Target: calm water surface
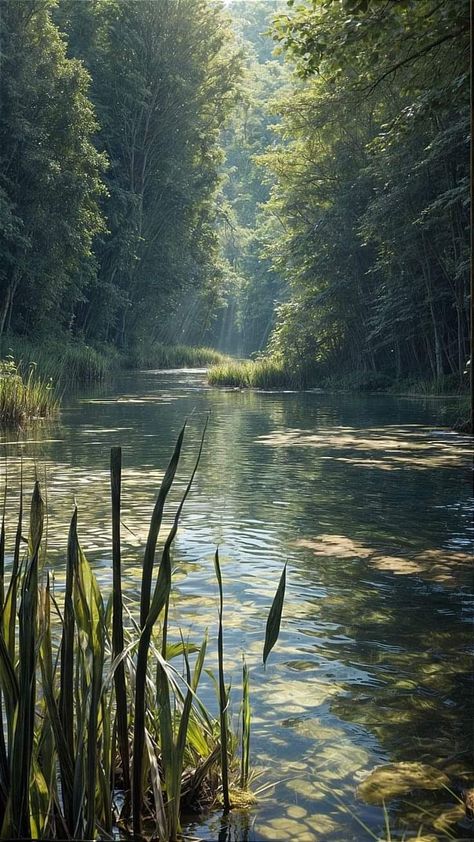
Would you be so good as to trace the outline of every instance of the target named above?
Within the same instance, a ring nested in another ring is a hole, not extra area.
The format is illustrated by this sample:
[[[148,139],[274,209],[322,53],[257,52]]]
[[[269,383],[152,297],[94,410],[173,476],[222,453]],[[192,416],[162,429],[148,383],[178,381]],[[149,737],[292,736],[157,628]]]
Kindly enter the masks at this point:
[[[454,788],[473,782],[473,693],[472,458],[468,439],[448,431],[449,422],[456,413],[456,402],[373,396],[244,392],[207,389],[203,372],[136,372],[94,395],[68,400],[57,426],[39,429],[32,437],[3,439],[12,517],[18,501],[20,455],[27,487],[37,472],[47,489],[49,517],[48,544],[56,560],[54,578],[59,589],[63,578],[64,537],[75,499],[79,506],[80,539],[103,584],[111,582],[108,455],[112,445],[123,445],[123,508],[127,601],[133,606],[148,522],[159,482],[184,418],[190,419],[184,455],[169,511],[170,518],[190,471],[207,411],[211,417],[204,457],[184,514],[174,556],[177,569],[173,605],[173,625],[198,642],[208,625],[214,645],[217,598],[212,555],[219,545],[225,586],[226,665],[234,690],[233,712],[238,716],[242,652],[251,666],[254,765],[263,770],[253,787],[268,785],[254,811],[231,816],[229,826],[222,826],[218,816],[188,828],[196,837],[227,840],[366,840],[383,831],[383,809],[362,799],[357,787],[375,767],[389,763],[423,763],[445,771]],[[426,839],[474,838],[472,829],[454,795],[436,785],[433,790],[413,790],[388,802],[393,826],[400,820],[413,838],[422,824]],[[266,616],[284,563],[288,561],[288,587],[280,639],[264,672],[261,657]]]

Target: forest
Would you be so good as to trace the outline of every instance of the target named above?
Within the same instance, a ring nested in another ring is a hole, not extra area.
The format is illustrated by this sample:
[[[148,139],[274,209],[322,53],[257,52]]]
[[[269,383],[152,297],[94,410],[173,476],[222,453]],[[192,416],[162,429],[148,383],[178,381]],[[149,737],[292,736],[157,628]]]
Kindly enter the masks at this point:
[[[474,402],[471,265],[472,0],[0,0],[0,840],[136,840],[140,842],[446,842],[474,839],[473,693],[474,553],[472,465]]]
[[[301,4],[279,0],[236,0],[225,5],[214,0],[22,0],[5,0],[0,9],[1,92],[0,115],[0,339],[3,356],[11,349],[24,358],[56,341],[116,359],[124,355],[138,364],[147,360],[154,346],[207,345],[241,358],[262,355],[302,384],[337,383],[358,388],[377,388],[412,381],[456,389],[466,387],[469,332],[469,0],[447,3],[436,0],[315,0]]]

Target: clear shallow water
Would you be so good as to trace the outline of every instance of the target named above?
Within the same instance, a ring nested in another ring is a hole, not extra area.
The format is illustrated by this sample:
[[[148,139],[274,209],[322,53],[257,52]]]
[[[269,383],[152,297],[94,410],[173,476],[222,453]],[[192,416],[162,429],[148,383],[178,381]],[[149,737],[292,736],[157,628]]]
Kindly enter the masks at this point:
[[[233,814],[228,827],[216,816],[188,829],[199,838],[244,839],[370,840],[360,821],[376,834],[383,826],[383,809],[366,804],[357,794],[357,786],[374,767],[387,762],[422,762],[446,770],[454,785],[474,779],[472,772],[473,653],[472,552],[474,546],[471,454],[469,440],[443,429],[456,414],[456,402],[372,396],[239,392],[207,389],[202,372],[136,372],[94,395],[69,401],[57,426],[39,429],[32,436],[4,441],[9,490],[9,511],[17,510],[20,454],[27,488],[36,470],[47,489],[49,517],[48,544],[56,553],[55,580],[61,587],[64,538],[75,498],[78,504],[80,539],[103,584],[110,583],[109,447],[123,446],[124,563],[128,602],[132,605],[151,511],[160,480],[184,418],[189,419],[184,456],[169,510],[170,517],[192,467],[206,413],[212,412],[204,455],[183,518],[174,558],[177,568],[173,608],[174,624],[199,642],[208,626],[214,643],[217,602],[213,568],[213,550],[219,545],[225,588],[226,666],[235,688],[233,710],[238,715],[242,651],[251,667],[253,718],[253,763],[264,770],[254,786],[273,783],[250,814]],[[449,826],[454,838],[474,838],[455,798],[445,790],[412,793],[389,804],[393,820],[402,817],[415,837],[421,823],[432,838],[444,838],[443,814],[454,808],[458,822]],[[288,587],[280,639],[264,672],[260,663],[266,616],[284,562],[288,560]]]

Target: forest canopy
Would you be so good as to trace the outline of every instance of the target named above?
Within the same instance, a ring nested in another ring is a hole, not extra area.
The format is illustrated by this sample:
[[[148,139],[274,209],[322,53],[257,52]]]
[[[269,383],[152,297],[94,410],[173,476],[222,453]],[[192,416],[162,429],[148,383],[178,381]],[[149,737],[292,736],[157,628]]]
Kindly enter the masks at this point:
[[[385,378],[465,381],[469,328],[469,0],[306,0],[236,0],[225,5],[213,0],[7,0],[0,5],[0,337],[65,335],[72,340],[125,350],[152,342],[205,342],[241,356],[264,352],[307,382],[338,375],[359,382],[383,383]]]

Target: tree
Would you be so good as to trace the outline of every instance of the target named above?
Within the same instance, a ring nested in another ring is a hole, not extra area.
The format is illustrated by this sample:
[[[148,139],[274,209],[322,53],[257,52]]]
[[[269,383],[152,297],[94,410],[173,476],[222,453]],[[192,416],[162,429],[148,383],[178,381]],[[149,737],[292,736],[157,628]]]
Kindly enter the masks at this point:
[[[1,271],[0,338],[6,329],[24,333],[39,329],[51,319],[67,328],[74,320],[76,309],[93,277],[95,265],[92,249],[94,238],[105,227],[97,203],[104,190],[100,177],[105,167],[105,157],[97,152],[90,140],[97,127],[92,106],[88,98],[89,76],[79,62],[67,58],[65,45],[51,18],[53,3],[48,0],[4,0],[0,6],[0,235]]]
[[[275,306],[279,302],[282,283],[265,254],[266,245],[279,234],[274,219],[264,218],[260,209],[269,198],[272,179],[259,162],[259,158],[269,146],[277,143],[276,126],[280,120],[271,103],[288,82],[288,74],[282,62],[272,57],[273,45],[268,33],[272,17],[284,5],[280,0],[249,3],[244,0],[230,5],[234,27],[243,53],[244,71],[237,104],[229,121],[222,134],[222,143],[225,154],[224,179],[220,200],[221,242],[227,286],[213,334],[219,347],[244,355],[264,349],[274,322]]]
[[[282,312],[273,343],[283,353],[295,347],[294,312],[303,311],[316,334],[312,353],[331,370],[384,371],[392,376],[454,377],[461,381],[467,353],[468,321],[468,3],[447,4],[429,0],[399,0],[390,4],[371,0],[329,0],[298,7],[277,18],[273,35],[303,81],[295,84],[294,94],[280,103],[286,147],[269,154],[265,160],[278,179],[268,209],[284,222],[285,236],[272,250],[274,265],[288,277],[293,307]]]
[[[61,9],[63,25],[69,33],[71,51],[83,58],[93,77],[92,94],[102,128],[97,141],[109,156],[110,164],[106,179],[109,197],[104,203],[108,232],[97,249],[99,269],[95,291],[83,308],[81,318],[86,334],[114,340],[120,346],[166,337],[168,325],[186,297],[196,289],[212,287],[216,273],[217,243],[214,196],[218,186],[221,157],[218,132],[233,102],[239,62],[229,34],[225,16],[217,5],[207,0],[142,0],[139,4],[133,0],[89,0],[85,3],[69,3]]]

